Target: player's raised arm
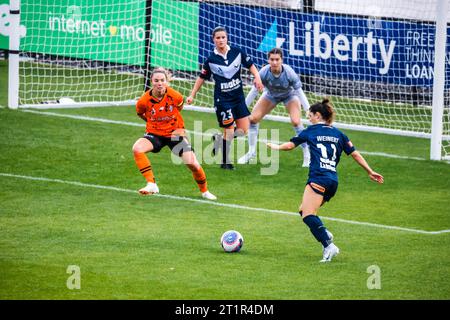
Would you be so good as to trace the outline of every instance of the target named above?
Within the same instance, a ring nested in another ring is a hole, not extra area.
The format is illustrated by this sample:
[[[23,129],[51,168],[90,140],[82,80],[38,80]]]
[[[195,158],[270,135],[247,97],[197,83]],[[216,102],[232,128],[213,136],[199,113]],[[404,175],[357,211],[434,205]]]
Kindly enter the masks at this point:
[[[366,170],[371,180],[372,180],[381,184],[384,182],[384,177],[371,169],[369,165],[365,159],[358,151],[355,151],[351,153],[351,155],[356,162],[364,169]]]

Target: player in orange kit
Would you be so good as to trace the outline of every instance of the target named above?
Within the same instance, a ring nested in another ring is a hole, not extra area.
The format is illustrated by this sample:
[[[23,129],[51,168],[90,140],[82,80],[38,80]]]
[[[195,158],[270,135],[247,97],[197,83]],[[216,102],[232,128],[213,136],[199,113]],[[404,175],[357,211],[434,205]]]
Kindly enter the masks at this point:
[[[173,153],[181,157],[183,161],[192,172],[194,179],[197,183],[203,198],[210,200],[217,200],[216,196],[208,191],[207,186],[206,176],[201,166],[197,160],[192,148],[185,135],[184,121],[180,113],[183,107],[184,100],[182,95],[177,91],[169,87],[168,82],[168,78],[166,70],[162,68],[157,68],[153,70],[151,77],[152,88],[143,95],[137,102],[136,107],[137,115],[146,122],[146,133],[143,138],[139,138],[133,146],[134,159],[141,173],[147,181],[147,185],[138,192],[144,195],[158,193],[159,189],[156,183],[150,161],[145,153],[151,152],[157,153],[165,146],[169,147]]]

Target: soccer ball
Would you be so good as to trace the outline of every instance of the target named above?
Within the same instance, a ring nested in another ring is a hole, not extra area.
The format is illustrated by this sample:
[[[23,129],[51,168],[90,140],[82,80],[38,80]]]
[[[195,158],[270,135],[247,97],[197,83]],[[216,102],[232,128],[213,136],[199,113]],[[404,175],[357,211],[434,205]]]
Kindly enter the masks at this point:
[[[61,98],[57,101],[61,104],[74,104],[75,102],[74,100],[68,97],[63,97]]]
[[[239,252],[243,245],[244,241],[244,240],[241,234],[237,231],[233,230],[230,230],[225,232],[222,236],[220,241],[222,247],[225,252]]]

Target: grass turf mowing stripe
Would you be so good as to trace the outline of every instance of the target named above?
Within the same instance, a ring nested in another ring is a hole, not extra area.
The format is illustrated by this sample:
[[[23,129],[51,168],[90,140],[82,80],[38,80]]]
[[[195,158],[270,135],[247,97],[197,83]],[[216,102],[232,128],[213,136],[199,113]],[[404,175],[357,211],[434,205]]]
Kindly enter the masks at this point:
[[[289,215],[298,216],[298,213],[291,212],[280,210],[261,208],[251,207],[242,205],[222,203],[199,199],[165,194],[154,194],[153,196],[178,200],[194,202],[210,205],[253,211],[265,212],[272,213]],[[121,192],[132,193],[136,194],[138,191],[110,186],[106,186],[84,183],[75,181],[71,181],[41,177],[26,176],[0,172],[0,176],[16,178],[29,180],[59,183],[84,187],[108,190]],[[435,234],[450,233],[450,230],[430,231],[394,226],[385,225],[367,222],[362,222],[321,216],[322,220],[327,220],[357,225],[375,227],[379,228],[403,231],[424,234]]]
[[[124,125],[146,128],[144,123],[121,121],[113,120],[102,118],[74,115],[70,115],[44,111],[39,111],[33,110],[25,109],[20,111],[36,114],[51,116],[61,117],[73,119],[91,121],[105,123]],[[360,150],[359,152],[362,154],[385,157],[390,158],[410,160],[419,160],[423,161],[428,160],[420,157],[414,157],[402,156],[393,154],[389,154],[380,152],[369,152]],[[191,134],[200,135],[211,136],[214,134],[185,130]],[[268,143],[266,142],[278,143],[282,142],[276,141],[271,141],[263,139],[258,139],[259,142]],[[239,137],[236,139],[248,139],[245,137]],[[449,164],[450,162],[444,162]]]

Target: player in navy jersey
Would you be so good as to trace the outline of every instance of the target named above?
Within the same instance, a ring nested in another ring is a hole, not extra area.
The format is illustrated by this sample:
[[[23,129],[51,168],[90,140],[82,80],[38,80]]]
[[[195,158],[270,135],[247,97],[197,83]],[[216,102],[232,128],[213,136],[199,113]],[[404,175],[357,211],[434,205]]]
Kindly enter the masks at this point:
[[[218,122],[220,127],[224,128],[224,132],[223,136],[217,135],[213,137],[215,143],[213,153],[222,147],[222,161],[221,168],[226,169],[234,169],[229,157],[231,143],[234,137],[246,135],[249,127],[249,118],[250,113],[246,105],[241,76],[241,67],[243,66],[248,69],[253,74],[255,87],[262,92],[263,86],[258,71],[250,57],[246,55],[244,51],[236,47],[230,47],[228,44],[228,36],[225,28],[221,27],[217,27],[213,31],[212,35],[215,46],[214,52],[209,56],[203,65],[202,71],[195,83],[190,95],[186,100],[186,104],[191,104],[204,82],[212,77],[215,83],[214,92],[214,106]]]
[[[366,170],[371,180],[375,181],[381,184],[384,180],[383,176],[373,171],[360,153],[355,148],[346,135],[332,125],[335,113],[333,107],[328,99],[324,99],[321,103],[317,103],[310,107],[308,115],[311,125],[297,136],[287,142],[280,145],[268,143],[268,147],[278,150],[291,150],[305,142],[309,145],[311,154],[311,160],[309,168],[309,176],[304,191],[302,202],[300,206],[299,212],[302,217],[305,224],[309,227],[312,234],[323,246],[323,258],[320,262],[328,262],[339,253],[339,249],[333,242],[333,235],[326,229],[321,220],[317,215],[318,209],[335,195],[338,185],[338,177],[336,169],[339,162],[341,153],[344,152],[352,157],[360,166]]]
[[[283,64],[283,51],[279,48],[274,48],[268,52],[268,65],[264,66],[259,72],[264,87],[264,91],[254,107],[250,116],[250,126],[248,136],[249,151],[237,161],[241,164],[248,163],[256,157],[256,152],[259,123],[262,119],[276,107],[278,103],[283,103],[290,116],[291,122],[296,135],[300,134],[304,127],[301,121],[301,104],[307,113],[310,106],[307,98],[302,89],[302,84],[300,78],[296,73],[289,65]],[[310,160],[309,148],[306,143],[302,143],[303,155],[303,167],[308,167]],[[246,97],[246,106],[250,106],[252,102],[256,97],[258,93],[254,86]]]

